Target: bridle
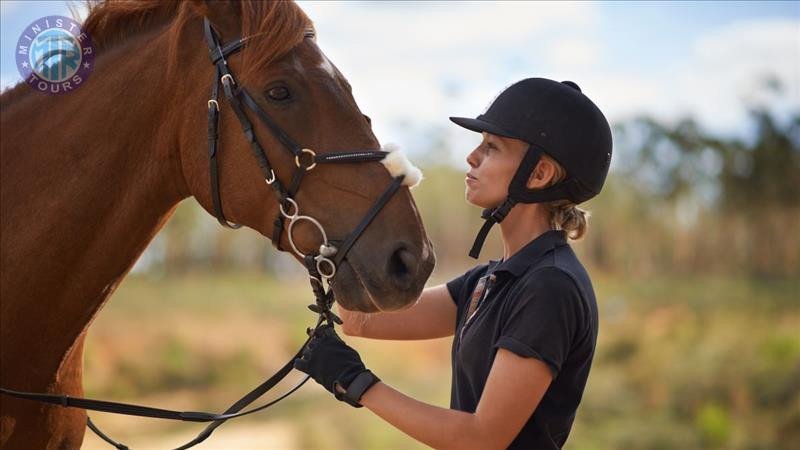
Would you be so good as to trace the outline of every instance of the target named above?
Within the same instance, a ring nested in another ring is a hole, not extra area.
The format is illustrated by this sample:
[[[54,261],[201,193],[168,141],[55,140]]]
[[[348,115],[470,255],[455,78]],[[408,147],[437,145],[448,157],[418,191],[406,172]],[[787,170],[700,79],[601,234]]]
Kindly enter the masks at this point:
[[[313,150],[300,146],[284,132],[243,87],[238,86],[225,58],[243,48],[245,39],[239,39],[223,47],[209,20],[205,18],[205,35],[215,72],[208,107],[208,134],[212,204],[216,216],[220,224],[229,228],[237,228],[241,226],[229,222],[224,216],[219,186],[217,132],[219,117],[219,84],[222,83],[226,98],[236,114],[246,138],[262,172],[266,184],[271,187],[278,201],[279,213],[275,219],[272,238],[273,244],[280,249],[280,241],[284,228],[284,221],[288,220],[287,235],[292,251],[303,259],[308,255],[300,251],[294,241],[292,231],[297,222],[307,221],[315,226],[324,239],[318,253],[312,257],[322,278],[329,280],[334,276],[338,265],[367,226],[402,184],[403,176],[396,177],[348,237],[337,247],[331,244],[323,227],[317,220],[309,216],[300,214],[300,208],[294,197],[298,190],[305,174],[315,168],[317,164],[354,163],[382,161],[389,152],[373,150],[355,150],[318,154]],[[251,121],[246,115],[244,107],[250,109],[294,157],[295,168],[288,190],[277,176],[264,150],[256,138]],[[314,36],[307,33],[306,37]]]
[[[280,249],[280,241],[284,228],[292,251],[302,259],[308,272],[315,302],[308,307],[318,315],[315,327],[307,329],[308,337],[296,354],[272,376],[236,402],[222,414],[161,409],[138,405],[74,397],[66,395],[26,392],[0,388],[0,393],[20,398],[70,407],[127,415],[195,422],[210,422],[208,426],[192,440],[176,450],[187,449],[207,439],[215,429],[230,419],[251,414],[272,406],[300,388],[310,378],[306,375],[298,384],[270,402],[258,407],[241,411],[262,396],[291,372],[294,360],[300,356],[316,330],[324,324],[343,323],[330,309],[334,301],[331,283],[337,268],[353,245],[371,222],[403,184],[404,175],[396,176],[347,237],[342,242],[329,240],[322,224],[313,217],[301,214],[300,206],[294,198],[305,174],[321,164],[376,162],[384,159],[389,152],[373,150],[357,150],[320,153],[300,146],[282,130],[243,87],[238,85],[225,58],[242,49],[249,37],[239,38],[223,46],[209,19],[204,17],[204,33],[214,71],[210,98],[208,102],[208,148],[212,205],[216,217],[223,226],[236,229],[242,226],[228,221],[223,212],[219,183],[218,155],[219,89],[221,83],[227,100],[233,109],[265,179],[266,184],[271,187],[278,200],[279,212],[274,223],[272,243]],[[277,176],[263,148],[258,141],[244,107],[256,114],[259,119],[294,157],[295,168],[288,190]],[[322,242],[318,252],[304,254],[294,242],[293,231],[296,224],[303,221],[309,222],[321,232]],[[107,436],[87,417],[87,426],[105,441],[119,449],[129,448]],[[327,282],[328,290],[324,287],[323,282]],[[314,36],[307,32],[305,37]]]

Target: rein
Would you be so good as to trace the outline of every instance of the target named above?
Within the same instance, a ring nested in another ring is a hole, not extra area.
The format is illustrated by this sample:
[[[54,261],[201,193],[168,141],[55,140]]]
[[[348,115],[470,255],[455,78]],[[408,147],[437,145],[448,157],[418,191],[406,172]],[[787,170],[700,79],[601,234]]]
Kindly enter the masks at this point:
[[[318,315],[315,327],[307,329],[308,337],[294,356],[272,376],[233,404],[221,414],[205,412],[168,410],[139,405],[44,393],[24,392],[0,387],[0,393],[18,398],[75,408],[118,414],[170,420],[210,423],[193,439],[175,450],[181,450],[190,448],[204,441],[225,421],[261,411],[279,402],[297,390],[309,380],[307,375],[298,384],[268,403],[248,410],[243,410],[262,396],[286,377],[293,368],[294,359],[300,356],[316,330],[324,324],[335,325],[343,322],[330,310],[335,300],[331,284],[337,268],[356,241],[404,182],[404,175],[397,175],[348,236],[336,246],[330,241],[321,223],[313,217],[301,214],[301,209],[294,197],[300,187],[304,175],[320,164],[379,162],[385,159],[389,152],[373,150],[353,150],[318,154],[313,150],[300,146],[285,133],[243,87],[239,86],[228,66],[226,58],[242,49],[249,37],[239,38],[223,46],[209,19],[204,17],[204,33],[214,71],[210,98],[208,102],[208,149],[212,203],[215,215],[221,225],[236,229],[242,225],[229,222],[224,216],[219,185],[218,157],[219,89],[221,83],[227,100],[234,111],[266,182],[272,189],[278,201],[279,211],[274,223],[272,242],[280,251],[280,239],[285,228],[291,250],[302,259],[308,273],[315,302],[308,307]],[[278,179],[266,153],[256,137],[245,107],[254,113],[280,143],[293,155],[296,167],[288,188]],[[293,230],[297,223],[307,221],[316,227],[322,235],[322,243],[317,253],[302,253],[293,240]],[[106,442],[121,450],[129,448],[107,436],[87,416],[87,426]],[[326,291],[323,282],[329,285]]]

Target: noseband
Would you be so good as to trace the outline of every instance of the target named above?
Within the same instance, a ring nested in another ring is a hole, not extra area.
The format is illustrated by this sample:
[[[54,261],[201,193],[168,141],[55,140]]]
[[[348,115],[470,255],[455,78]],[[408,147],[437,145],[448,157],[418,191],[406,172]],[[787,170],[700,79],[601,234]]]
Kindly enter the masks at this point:
[[[322,224],[315,218],[302,214],[300,206],[295,198],[305,174],[321,164],[361,163],[382,161],[390,152],[374,150],[358,150],[318,153],[311,149],[302,147],[289,137],[236,80],[225,59],[240,50],[248,38],[240,38],[224,46],[206,17],[204,23],[205,38],[214,67],[214,75],[208,107],[208,148],[212,205],[216,217],[223,226],[236,229],[242,225],[229,222],[223,212],[219,183],[218,155],[219,89],[221,83],[227,100],[235,112],[252,152],[258,163],[267,185],[272,188],[278,202],[278,213],[274,222],[272,242],[280,251],[280,241],[284,228],[292,251],[302,259],[308,271],[316,302],[308,307],[318,315],[315,327],[307,330],[308,338],[295,355],[272,376],[232,405],[223,414],[185,411],[176,411],[131,404],[81,398],[58,394],[26,392],[0,388],[0,393],[20,398],[64,406],[120,414],[174,420],[211,423],[196,437],[176,450],[187,449],[207,439],[215,429],[229,419],[251,414],[272,406],[300,388],[310,378],[306,375],[297,385],[267,404],[245,411],[241,411],[262,396],[291,372],[294,359],[301,356],[315,330],[324,324],[343,323],[330,309],[334,301],[333,292],[330,287],[337,268],[358,238],[403,183],[404,175],[395,176],[389,185],[347,237],[342,242],[329,240]],[[252,111],[282,145],[293,155],[296,168],[287,189],[278,177],[263,148],[256,138],[252,123],[245,112],[245,107]],[[304,253],[299,249],[293,237],[294,226],[303,221],[309,222],[320,231],[323,240],[317,253]],[[118,449],[129,448],[103,434],[88,417],[87,426],[101,438]],[[324,288],[323,281],[328,282],[328,290]]]

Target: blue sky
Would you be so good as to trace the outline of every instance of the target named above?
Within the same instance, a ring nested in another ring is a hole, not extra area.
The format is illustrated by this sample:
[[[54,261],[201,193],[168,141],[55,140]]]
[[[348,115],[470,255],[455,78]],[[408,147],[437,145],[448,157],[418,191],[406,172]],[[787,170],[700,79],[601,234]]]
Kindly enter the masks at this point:
[[[547,2],[393,3],[301,1],[301,6],[316,23],[320,46],[351,82],[359,107],[372,117],[376,133],[383,142],[394,142],[418,154],[425,151],[432,136],[449,140],[456,148],[452,158],[460,162],[476,138],[448,124],[448,115],[478,115],[503,87],[519,79],[532,76],[575,80],[615,123],[643,113],[669,121],[688,115],[696,116],[707,128],[726,133],[743,134],[746,117],[744,103],[764,100],[757,88],[758,77],[771,71],[787,86],[784,96],[770,101],[781,111],[800,110],[800,2]],[[14,2],[2,0],[0,7],[2,48],[1,87],[13,85],[20,80],[14,61],[14,46],[23,28],[41,16],[53,14],[69,15],[65,2]]]

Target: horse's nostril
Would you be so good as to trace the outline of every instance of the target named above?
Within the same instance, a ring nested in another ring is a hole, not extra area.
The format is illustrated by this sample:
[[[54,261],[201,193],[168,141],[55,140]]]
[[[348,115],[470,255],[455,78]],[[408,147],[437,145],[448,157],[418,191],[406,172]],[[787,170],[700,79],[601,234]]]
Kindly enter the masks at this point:
[[[412,280],[417,271],[418,259],[416,256],[403,245],[401,245],[390,256],[387,269],[388,274],[399,283],[407,283]]]

